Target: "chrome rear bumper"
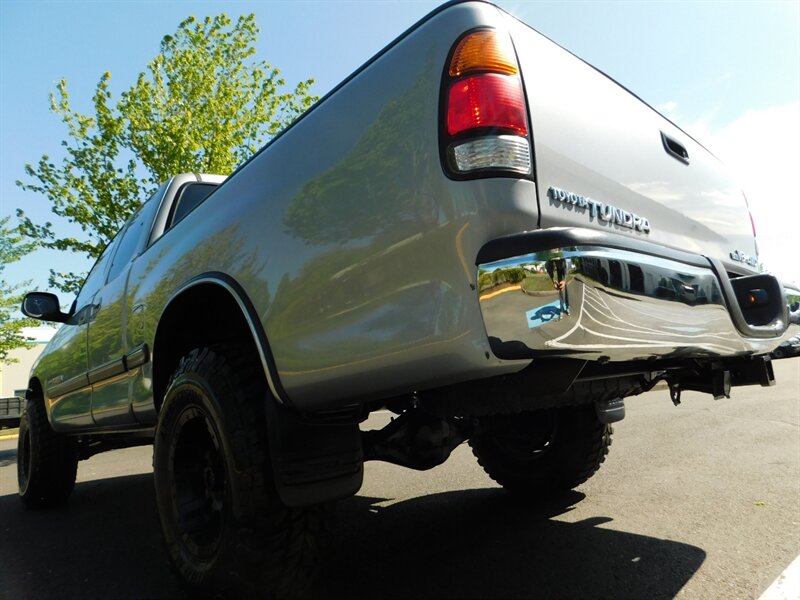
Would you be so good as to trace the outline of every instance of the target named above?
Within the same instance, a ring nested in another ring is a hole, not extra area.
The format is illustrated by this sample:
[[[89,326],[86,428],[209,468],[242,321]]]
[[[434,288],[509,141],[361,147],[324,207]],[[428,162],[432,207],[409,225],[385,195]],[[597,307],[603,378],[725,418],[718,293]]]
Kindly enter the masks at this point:
[[[655,358],[700,357],[727,357],[767,353],[779,345],[789,323],[786,296],[779,282],[769,274],[730,279],[717,261],[614,235],[579,229],[563,229],[532,232],[489,242],[478,258],[478,291],[483,319],[493,352],[498,358],[515,359],[539,356],[577,357],[602,361],[626,361]],[[750,305],[752,292],[757,294],[757,304]]]

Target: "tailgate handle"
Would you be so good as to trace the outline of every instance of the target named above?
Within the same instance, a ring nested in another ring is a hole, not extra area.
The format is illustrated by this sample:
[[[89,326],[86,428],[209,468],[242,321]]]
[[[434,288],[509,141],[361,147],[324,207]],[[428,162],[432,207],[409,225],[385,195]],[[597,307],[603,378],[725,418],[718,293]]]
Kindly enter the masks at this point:
[[[661,137],[664,148],[669,155],[685,164],[689,165],[689,154],[685,147],[678,141],[661,131]]]

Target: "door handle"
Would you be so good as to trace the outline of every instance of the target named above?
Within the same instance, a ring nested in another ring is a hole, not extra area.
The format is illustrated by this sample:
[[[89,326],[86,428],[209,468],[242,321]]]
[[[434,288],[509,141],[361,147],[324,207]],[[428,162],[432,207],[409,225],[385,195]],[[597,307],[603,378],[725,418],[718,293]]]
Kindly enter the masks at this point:
[[[660,133],[663,146],[665,150],[669,155],[683,163],[689,165],[689,155],[687,149],[680,142],[661,131]]]

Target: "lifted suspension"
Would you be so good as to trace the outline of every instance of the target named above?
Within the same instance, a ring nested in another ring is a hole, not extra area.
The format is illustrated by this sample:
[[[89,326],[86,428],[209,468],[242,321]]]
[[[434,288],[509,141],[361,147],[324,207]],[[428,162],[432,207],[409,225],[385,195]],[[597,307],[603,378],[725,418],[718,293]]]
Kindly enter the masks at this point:
[[[473,424],[466,419],[457,417],[449,418],[432,415],[416,407],[412,407],[403,412],[382,429],[362,432],[362,441],[365,460],[378,460],[418,470],[428,470],[445,462],[455,448],[471,436],[474,429]]]

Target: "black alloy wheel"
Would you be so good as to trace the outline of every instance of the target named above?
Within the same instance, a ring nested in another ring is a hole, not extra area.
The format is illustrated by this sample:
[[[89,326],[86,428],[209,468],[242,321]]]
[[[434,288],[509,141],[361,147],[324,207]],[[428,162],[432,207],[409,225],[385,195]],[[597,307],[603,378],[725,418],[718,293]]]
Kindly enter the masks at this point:
[[[226,502],[230,502],[227,472],[219,435],[213,422],[201,406],[189,405],[179,417],[170,451],[174,482],[173,510],[177,528],[184,543],[192,554],[204,560],[213,556],[221,543],[225,516],[224,508]]]

